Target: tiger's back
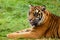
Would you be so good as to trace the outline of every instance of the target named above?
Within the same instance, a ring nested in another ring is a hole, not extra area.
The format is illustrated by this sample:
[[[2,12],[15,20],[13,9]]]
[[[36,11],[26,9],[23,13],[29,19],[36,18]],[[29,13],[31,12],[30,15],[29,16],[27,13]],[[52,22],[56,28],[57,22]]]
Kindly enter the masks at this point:
[[[44,37],[49,37],[56,38],[60,38],[60,29],[59,31],[60,27],[60,17],[50,13],[50,17],[48,21],[49,21],[48,25],[48,29],[46,31],[44,35],[46,36]]]

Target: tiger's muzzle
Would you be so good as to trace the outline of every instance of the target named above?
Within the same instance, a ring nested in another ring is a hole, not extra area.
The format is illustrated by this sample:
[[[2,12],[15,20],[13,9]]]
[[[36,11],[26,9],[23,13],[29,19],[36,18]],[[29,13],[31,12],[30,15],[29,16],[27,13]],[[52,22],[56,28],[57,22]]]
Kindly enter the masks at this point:
[[[38,24],[41,19],[42,18],[37,18],[33,20],[31,18],[29,21],[32,26],[38,26]]]

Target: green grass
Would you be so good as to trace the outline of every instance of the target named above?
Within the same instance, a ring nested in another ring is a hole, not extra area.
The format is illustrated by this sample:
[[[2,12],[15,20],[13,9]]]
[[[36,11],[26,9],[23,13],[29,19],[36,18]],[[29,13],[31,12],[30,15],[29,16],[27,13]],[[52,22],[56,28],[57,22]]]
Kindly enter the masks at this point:
[[[0,40],[14,40],[12,39],[8,39],[6,36],[6,34],[17,31],[23,29],[24,29],[29,27],[28,18],[27,20],[27,15],[29,8],[29,6],[30,4],[35,5],[46,5],[46,9],[53,13],[54,14],[60,16],[60,0],[0,0]],[[28,39],[23,39],[26,40]],[[19,38],[18,40],[20,40]],[[56,40],[55,38],[54,40]],[[21,38],[21,40],[22,40],[22,39]],[[47,40],[48,40],[48,39],[47,38]],[[51,38],[51,40],[52,40],[52,39]]]

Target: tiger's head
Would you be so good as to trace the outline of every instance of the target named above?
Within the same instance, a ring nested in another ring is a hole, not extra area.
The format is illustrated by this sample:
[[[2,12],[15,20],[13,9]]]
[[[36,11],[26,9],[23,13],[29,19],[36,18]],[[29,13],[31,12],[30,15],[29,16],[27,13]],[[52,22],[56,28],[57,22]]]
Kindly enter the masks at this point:
[[[46,7],[44,6],[34,6],[30,5],[30,7],[29,14],[27,15],[29,15],[28,18],[31,25],[35,27],[36,26],[43,24],[47,17],[47,14],[45,13]]]

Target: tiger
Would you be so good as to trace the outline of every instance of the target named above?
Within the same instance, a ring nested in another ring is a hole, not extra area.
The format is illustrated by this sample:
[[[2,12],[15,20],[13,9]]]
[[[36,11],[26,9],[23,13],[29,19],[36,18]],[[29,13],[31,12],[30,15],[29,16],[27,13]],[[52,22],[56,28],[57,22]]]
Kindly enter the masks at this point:
[[[60,17],[55,15],[56,14],[53,14],[46,9],[46,6],[42,5],[43,6],[36,6],[30,5],[29,9],[28,18],[29,22],[31,26],[31,27],[26,29],[15,32],[8,34],[7,35],[8,38],[38,38],[36,39],[40,38],[44,38],[42,37],[49,38],[60,38]]]

